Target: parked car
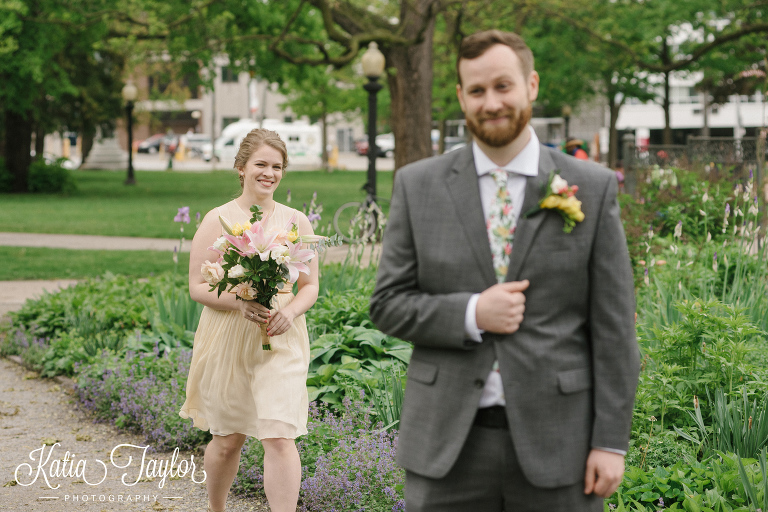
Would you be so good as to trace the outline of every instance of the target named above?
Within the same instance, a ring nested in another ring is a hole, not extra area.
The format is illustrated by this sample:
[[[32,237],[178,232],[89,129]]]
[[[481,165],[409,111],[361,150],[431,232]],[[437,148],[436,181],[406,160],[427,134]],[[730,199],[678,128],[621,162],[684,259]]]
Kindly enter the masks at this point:
[[[354,141],[355,149],[357,154],[362,156],[367,155],[368,147],[369,146],[367,136],[364,136]]]
[[[376,142],[378,149],[378,157],[393,157],[395,145],[394,136],[392,133],[377,135]],[[367,135],[355,141],[355,147],[358,155],[367,155],[369,146]]]
[[[444,144],[444,151],[446,153],[465,146],[468,140],[464,137],[445,137]]]
[[[164,135],[163,142],[164,147],[166,152],[174,153],[178,147],[179,141],[179,136],[170,132],[169,134]]]
[[[379,156],[384,156],[389,158],[394,156],[395,144],[395,139],[393,133],[388,133],[386,134],[378,135],[376,138],[376,144],[378,148],[379,152]]]
[[[138,144],[138,153],[157,153],[159,150],[164,138],[165,138],[165,134],[155,134],[148,138]]]
[[[204,148],[206,144],[210,144],[212,143],[210,135],[196,134],[189,134],[185,135],[186,141],[186,147],[190,155],[196,157],[202,157],[204,152]]]

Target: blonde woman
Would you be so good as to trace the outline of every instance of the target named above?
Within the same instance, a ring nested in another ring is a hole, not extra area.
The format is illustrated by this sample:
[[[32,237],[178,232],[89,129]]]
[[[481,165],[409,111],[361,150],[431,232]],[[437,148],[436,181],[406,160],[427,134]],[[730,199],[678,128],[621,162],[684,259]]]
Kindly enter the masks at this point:
[[[250,132],[241,143],[234,165],[243,191],[239,197],[207,213],[193,240],[190,257],[189,289],[192,298],[205,306],[196,333],[184,404],[179,414],[185,418],[193,418],[195,426],[213,433],[213,439],[206,448],[204,460],[210,512],[224,511],[227,495],[238,470],[241,450],[247,436],[257,437],[264,446],[264,487],[271,510],[277,512],[295,512],[297,504],[302,470],[294,438],[307,433],[308,398],[306,382],[309,359],[309,344],[304,314],[316,301],[318,293],[317,257],[309,261],[310,275],[301,274],[297,282],[298,291],[294,297],[289,286],[277,293],[270,310],[254,301],[235,300],[235,294],[211,292],[200,271],[205,260],[216,261],[220,255],[208,249],[223,233],[218,216],[226,217],[231,223],[245,224],[251,217],[250,207],[260,205],[266,229],[282,228],[296,213],[300,235],[313,235],[312,227],[304,214],[274,201],[274,193],[285,173],[287,162],[287,148],[276,132],[257,129]],[[262,350],[261,324],[267,324],[272,350]]]

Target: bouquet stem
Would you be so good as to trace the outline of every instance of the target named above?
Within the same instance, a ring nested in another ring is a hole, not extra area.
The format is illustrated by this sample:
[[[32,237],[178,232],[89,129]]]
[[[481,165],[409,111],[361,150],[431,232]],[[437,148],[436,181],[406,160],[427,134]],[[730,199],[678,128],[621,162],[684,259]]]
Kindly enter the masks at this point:
[[[265,324],[260,324],[262,343],[262,349],[265,350],[271,350],[270,338],[268,334],[267,333],[267,325]]]

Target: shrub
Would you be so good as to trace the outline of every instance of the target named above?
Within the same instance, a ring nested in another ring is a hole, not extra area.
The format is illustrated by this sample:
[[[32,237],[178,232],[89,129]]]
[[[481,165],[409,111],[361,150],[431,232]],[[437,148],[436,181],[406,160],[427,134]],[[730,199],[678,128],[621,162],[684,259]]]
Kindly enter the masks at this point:
[[[53,163],[49,164],[42,160],[34,160],[29,168],[28,183],[29,191],[33,193],[57,193],[70,194],[76,191],[77,187],[75,182],[68,170],[61,165],[61,160],[58,160]]]
[[[78,374],[77,391],[82,407],[95,415],[97,419],[111,421],[119,428],[125,428],[143,435],[153,451],[173,450],[176,446],[182,450],[191,449],[212,439],[210,434],[194,427],[191,421],[181,418],[177,413],[184,402],[186,382],[192,351],[175,351],[158,358],[156,353],[127,353],[124,358],[105,353],[93,364],[75,367]]]
[[[336,448],[319,456],[317,460],[314,475],[305,479],[302,483],[302,512],[323,512],[329,510],[362,510],[375,512],[406,511],[402,492],[405,479],[404,470],[395,463],[396,434],[382,431],[364,431],[353,437],[342,439]]]
[[[653,421],[650,430],[636,437],[631,440],[626,458],[626,465],[637,467],[645,471],[652,470],[657,467],[670,467],[687,456],[690,458],[694,455],[688,444],[684,441],[674,432],[668,430],[657,433],[653,433]]]
[[[341,412],[335,413],[327,409],[319,409],[315,403],[311,403],[308,424],[308,434],[299,438],[297,444],[302,464],[303,480],[300,493],[301,510],[308,512],[334,510],[404,511],[403,488],[405,471],[395,464],[396,432],[370,431],[370,411],[360,395],[360,399],[353,401],[348,397],[344,399]],[[260,442],[250,438],[244,446],[241,456],[240,470],[232,489],[241,494],[263,495],[263,449]]]

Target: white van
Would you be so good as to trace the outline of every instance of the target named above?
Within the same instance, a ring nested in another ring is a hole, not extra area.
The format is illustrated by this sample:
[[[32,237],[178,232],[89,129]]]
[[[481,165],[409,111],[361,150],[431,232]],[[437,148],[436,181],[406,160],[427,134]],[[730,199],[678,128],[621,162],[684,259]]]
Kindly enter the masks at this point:
[[[286,144],[289,160],[289,168],[312,169],[319,169],[322,164],[322,144],[321,129],[319,125],[311,125],[304,121],[297,121],[290,123],[285,123],[278,120],[265,119],[262,127],[277,132]],[[214,142],[211,152],[204,151],[204,158],[208,161],[213,157],[225,164],[233,164],[242,139],[252,130],[259,127],[259,123],[251,120],[241,120],[225,127],[221,136]]]

